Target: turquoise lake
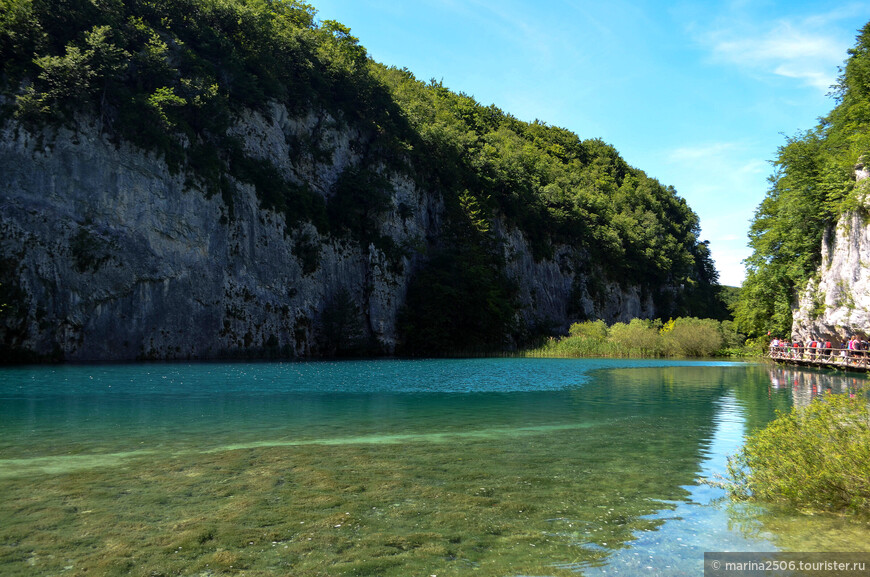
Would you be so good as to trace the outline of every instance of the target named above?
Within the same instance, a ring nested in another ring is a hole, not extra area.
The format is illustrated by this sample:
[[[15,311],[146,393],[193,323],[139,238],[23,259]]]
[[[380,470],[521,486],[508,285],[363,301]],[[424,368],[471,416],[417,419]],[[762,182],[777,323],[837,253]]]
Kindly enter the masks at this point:
[[[438,575],[546,576],[573,575],[701,575],[704,551],[870,551],[870,525],[838,516],[809,515],[728,501],[723,491],[700,481],[723,474],[727,456],[737,451],[745,434],[768,423],[777,412],[824,394],[849,393],[865,382],[864,376],[728,362],[529,359],[455,359],[318,362],[81,365],[0,368],[0,575],[264,575]]]

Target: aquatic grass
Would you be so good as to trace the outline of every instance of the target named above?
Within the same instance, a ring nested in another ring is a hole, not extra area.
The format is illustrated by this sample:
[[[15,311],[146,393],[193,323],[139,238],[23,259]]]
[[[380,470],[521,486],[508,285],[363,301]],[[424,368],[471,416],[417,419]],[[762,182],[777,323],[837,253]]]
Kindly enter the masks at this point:
[[[631,540],[639,516],[659,508],[643,497],[646,489],[661,494],[661,484],[643,484],[640,477],[625,476],[624,456],[606,448],[607,435],[616,433],[606,428],[593,436],[570,429],[502,440],[467,440],[440,451],[430,444],[271,447],[131,460],[124,468],[101,468],[62,475],[35,475],[22,482],[9,479],[0,480],[0,488],[10,497],[0,508],[0,561],[5,575],[53,574],[69,566],[101,574],[162,575],[207,571],[217,574],[273,575],[288,571],[295,575],[422,574],[461,575],[473,568],[479,575],[528,574],[569,575],[552,563],[601,556],[578,547],[578,535],[560,536],[552,532],[551,516],[589,517],[597,528],[585,541],[618,543]],[[612,498],[607,472],[637,486],[620,506],[600,508]],[[586,461],[589,445],[594,449],[587,467],[578,467],[578,461]],[[685,474],[670,470],[661,473],[683,479]]]

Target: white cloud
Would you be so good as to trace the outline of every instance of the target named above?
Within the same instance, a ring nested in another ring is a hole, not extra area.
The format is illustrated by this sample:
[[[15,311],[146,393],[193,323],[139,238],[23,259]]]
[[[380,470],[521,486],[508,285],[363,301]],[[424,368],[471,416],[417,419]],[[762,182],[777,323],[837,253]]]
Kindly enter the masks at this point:
[[[706,143],[676,148],[665,152],[664,158],[669,165],[677,167],[684,172],[694,172],[699,176],[708,178],[711,185],[718,188],[722,178],[732,181],[742,181],[749,179],[756,181],[760,176],[765,178],[770,170],[769,163],[754,156],[757,152],[756,148],[748,143],[735,141]]]
[[[820,35],[818,30],[802,30],[801,26],[788,22],[780,22],[773,28],[760,36],[739,38],[732,40],[720,40],[714,47],[714,51],[739,63],[749,60],[779,61],[784,60],[822,60],[839,59],[842,54],[839,44],[835,39]]]
[[[521,3],[503,0],[434,0],[434,4],[446,11],[455,13],[457,18],[477,23],[480,32],[501,36],[505,41],[502,47],[509,46],[513,43],[520,43],[524,48],[538,51],[549,56],[553,40],[552,36],[538,19],[528,17],[528,7]]]
[[[800,18],[781,19],[773,22],[749,22],[741,20],[733,20],[712,30],[707,30],[699,35],[699,42],[708,48],[715,61],[730,64],[751,73],[777,76],[799,80],[804,84],[826,92],[836,83],[838,71],[854,38],[844,36],[841,24],[844,19],[854,19],[856,10],[852,7],[848,10],[842,9]]]

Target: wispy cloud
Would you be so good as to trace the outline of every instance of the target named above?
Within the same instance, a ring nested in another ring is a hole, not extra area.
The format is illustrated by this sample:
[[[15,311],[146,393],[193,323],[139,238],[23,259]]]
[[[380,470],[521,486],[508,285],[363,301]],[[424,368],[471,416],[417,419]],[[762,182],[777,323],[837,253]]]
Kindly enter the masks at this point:
[[[696,31],[698,40],[709,50],[714,61],[733,65],[751,73],[777,76],[799,80],[805,85],[814,87],[827,92],[837,80],[838,68],[843,63],[852,38],[844,37],[843,30],[844,22],[852,24],[859,13],[865,15],[868,7],[852,4],[828,12],[799,17],[785,18],[772,21],[761,21],[742,18],[733,18],[726,21],[720,20],[714,27]]]
[[[836,80],[837,66],[843,61],[846,48],[837,35],[825,35],[824,31],[813,27],[805,21],[800,23],[779,22],[771,29],[752,36],[739,35],[733,31],[718,32],[713,35],[712,51],[715,58],[751,70],[768,72],[777,75],[801,80],[806,84],[827,91]]]
[[[514,50],[520,48],[533,51],[540,57],[548,61],[552,59],[554,51],[553,45],[556,40],[537,18],[528,18],[528,7],[520,1],[506,0],[428,0],[428,2],[446,13],[454,14],[458,22],[473,23],[477,28],[477,33],[498,39],[501,49]]]
[[[720,180],[723,171],[732,178],[756,178],[769,172],[770,168],[769,163],[751,156],[753,147],[744,142],[734,141],[730,142],[720,142],[704,143],[676,148],[666,152],[664,159],[670,165],[680,167],[684,170],[689,170],[692,165],[715,169]]]

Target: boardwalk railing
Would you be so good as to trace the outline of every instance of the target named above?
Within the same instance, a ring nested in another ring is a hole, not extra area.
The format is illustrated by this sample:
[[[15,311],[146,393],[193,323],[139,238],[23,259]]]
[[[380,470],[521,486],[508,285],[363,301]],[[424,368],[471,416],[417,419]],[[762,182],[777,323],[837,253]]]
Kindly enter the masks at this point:
[[[769,358],[775,361],[795,364],[833,367],[847,369],[870,370],[870,351],[865,351],[842,349],[833,349],[802,347],[787,347],[771,347],[768,354]]]

